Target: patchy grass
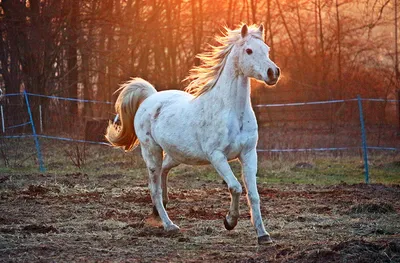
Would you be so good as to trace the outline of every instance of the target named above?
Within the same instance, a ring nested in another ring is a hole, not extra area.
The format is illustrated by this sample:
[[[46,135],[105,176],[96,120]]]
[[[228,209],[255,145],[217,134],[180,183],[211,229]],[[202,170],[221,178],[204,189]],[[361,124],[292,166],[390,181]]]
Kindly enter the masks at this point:
[[[302,162],[272,161],[263,161],[259,166],[259,175],[260,181],[275,184],[284,184],[288,183],[303,184],[328,185],[343,184],[355,184],[365,182],[363,163],[359,159],[354,157],[342,158],[324,157],[326,158],[313,159]],[[400,169],[387,169],[381,162],[380,164],[370,164],[369,178],[371,183],[400,184]],[[298,165],[300,163],[309,165]],[[384,160],[379,161],[384,163]]]
[[[261,160],[259,163],[257,176],[260,183],[275,184],[302,184],[325,185],[348,184],[357,184],[365,182],[364,166],[360,159],[355,157],[343,158],[325,157],[317,159],[310,159],[306,161],[301,161],[291,160],[287,161],[283,160]],[[377,163],[370,164],[370,183],[395,184],[400,184],[400,168],[388,168],[385,164],[386,160],[382,159]],[[171,176],[177,176],[181,177],[194,176],[195,178],[211,180],[221,180],[214,168],[208,165],[204,166],[191,166],[181,165],[171,171]],[[239,179],[241,176],[241,167],[239,161],[232,161],[230,164],[234,173]]]
[[[356,184],[364,182],[364,169],[361,157],[352,155],[335,157],[330,155],[298,155],[294,154],[286,155],[280,155],[276,158],[266,159],[261,153],[259,157],[258,177],[260,182],[272,184],[312,184],[317,185]],[[145,165],[138,148],[133,152],[128,153],[102,145],[89,145],[41,139],[42,150],[47,174],[61,173],[66,174],[74,174],[79,173],[91,175],[117,174],[128,175],[133,179],[147,178]],[[7,167],[4,160],[0,160],[0,174],[27,174],[38,173],[38,164],[34,145],[31,139],[10,139],[2,142],[6,146],[5,150],[8,155],[8,163]],[[370,183],[400,184],[400,162],[397,154],[375,154],[370,156]],[[208,165],[204,166],[191,166],[181,165],[171,171],[171,177],[176,177],[184,179],[188,177],[193,177],[198,180],[217,181],[221,180],[214,168]],[[241,178],[241,168],[238,160],[230,163],[236,177]],[[78,153],[83,161],[78,168],[73,159]]]

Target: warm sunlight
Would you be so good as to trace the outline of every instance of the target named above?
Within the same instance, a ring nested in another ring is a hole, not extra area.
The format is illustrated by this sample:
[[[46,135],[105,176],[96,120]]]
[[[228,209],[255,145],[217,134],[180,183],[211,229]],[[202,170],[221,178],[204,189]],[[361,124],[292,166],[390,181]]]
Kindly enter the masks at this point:
[[[400,262],[400,133],[399,0],[126,0],[0,0],[0,262],[313,262]]]

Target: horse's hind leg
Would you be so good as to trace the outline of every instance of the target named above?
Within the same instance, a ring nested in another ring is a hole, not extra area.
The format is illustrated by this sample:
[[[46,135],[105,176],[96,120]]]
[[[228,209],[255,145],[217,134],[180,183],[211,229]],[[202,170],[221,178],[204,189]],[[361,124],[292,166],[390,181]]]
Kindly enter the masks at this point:
[[[164,159],[162,163],[161,176],[161,181],[162,193],[164,209],[166,206],[169,200],[168,196],[167,181],[169,171],[173,168],[179,165],[180,163],[173,160],[169,155],[165,154]],[[153,206],[153,215],[158,216],[160,216],[159,215],[155,206]]]
[[[179,227],[172,222],[168,216],[163,204],[162,188],[161,184],[161,180],[162,156],[162,148],[155,144],[148,144],[146,145],[142,145],[142,155],[146,163],[148,169],[149,177],[149,187],[153,204],[163,224],[165,230],[170,231],[178,231]]]

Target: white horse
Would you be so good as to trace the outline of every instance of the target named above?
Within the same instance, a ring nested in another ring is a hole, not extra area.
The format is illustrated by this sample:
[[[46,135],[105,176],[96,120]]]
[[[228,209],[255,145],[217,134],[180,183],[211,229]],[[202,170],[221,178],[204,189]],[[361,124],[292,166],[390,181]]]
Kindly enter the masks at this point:
[[[269,48],[263,41],[264,26],[251,26],[243,25],[240,29],[232,30],[227,29],[226,35],[216,38],[221,45],[209,52],[198,56],[202,61],[202,65],[192,70],[189,78],[191,82],[185,92],[173,90],[159,92],[148,82],[138,77],[122,85],[115,107],[121,119],[121,126],[110,124],[107,130],[106,137],[113,146],[122,148],[127,151],[131,150],[140,143],[142,154],[147,166],[149,175],[149,187],[153,204],[153,213],[159,216],[166,231],[178,231],[179,227],[171,221],[165,209],[168,200],[167,187],[167,175],[170,169],[181,163],[194,165],[212,164],[227,184],[231,195],[230,209],[224,220],[225,229],[231,230],[236,226],[239,215],[239,198],[243,189],[234,175],[228,162],[238,158],[242,166],[242,176],[247,192],[248,203],[251,211],[251,221],[256,230],[259,244],[272,242],[269,233],[265,230],[260,211],[260,201],[256,183],[257,161],[256,145],[258,140],[258,128],[255,115],[252,109],[250,97],[250,78],[260,79],[270,86],[277,83],[281,71],[269,57]]]

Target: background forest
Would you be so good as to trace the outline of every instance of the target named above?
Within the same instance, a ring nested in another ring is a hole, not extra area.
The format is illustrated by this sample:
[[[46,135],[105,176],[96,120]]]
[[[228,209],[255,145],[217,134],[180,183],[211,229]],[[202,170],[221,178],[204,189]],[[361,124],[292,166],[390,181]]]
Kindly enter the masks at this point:
[[[275,89],[261,89],[261,84],[254,84],[253,97],[256,103],[286,102],[352,98],[359,94],[365,97],[396,99],[396,84],[396,40],[397,20],[394,0],[242,0],[238,1],[192,0],[0,0],[0,87],[7,93],[15,93],[25,89],[34,93],[107,101],[115,101],[113,94],[120,83],[137,76],[147,79],[159,90],[170,89],[182,89],[187,83],[182,82],[191,67],[199,63],[195,56],[208,48],[208,44],[214,44],[214,36],[222,31],[224,26],[234,28],[242,22],[264,24],[266,29],[265,41],[271,48],[271,57],[282,69],[283,77]],[[69,103],[67,111],[88,117],[108,117],[113,111],[111,105],[106,105],[104,110],[95,110],[92,104],[80,106],[76,103]],[[34,102],[43,104],[46,112],[46,101]]]

